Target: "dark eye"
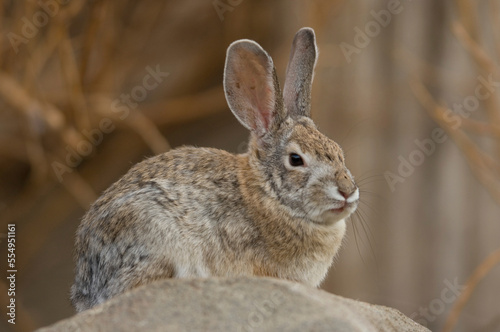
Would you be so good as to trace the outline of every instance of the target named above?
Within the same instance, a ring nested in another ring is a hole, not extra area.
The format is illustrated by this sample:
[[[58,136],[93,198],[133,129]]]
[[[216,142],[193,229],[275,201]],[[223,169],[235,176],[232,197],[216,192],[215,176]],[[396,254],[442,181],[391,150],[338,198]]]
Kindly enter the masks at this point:
[[[304,164],[304,163],[300,155],[299,155],[295,153],[291,153],[289,156],[289,159],[290,165],[296,167],[305,165]]]

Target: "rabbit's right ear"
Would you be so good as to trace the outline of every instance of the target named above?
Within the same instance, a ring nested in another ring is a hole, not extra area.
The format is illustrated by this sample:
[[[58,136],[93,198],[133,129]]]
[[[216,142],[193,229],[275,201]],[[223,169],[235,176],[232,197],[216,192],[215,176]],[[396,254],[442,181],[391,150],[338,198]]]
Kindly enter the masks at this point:
[[[305,116],[310,117],[311,90],[315,67],[318,53],[316,44],[314,30],[310,28],[302,28],[297,33],[294,38],[289,61],[286,72],[286,76],[283,93],[285,107],[288,111],[290,116],[294,117],[301,116]]]
[[[258,137],[262,137],[268,132],[284,118],[284,109],[280,90],[272,59],[261,47],[260,45],[250,40],[239,40],[230,45],[227,52],[224,74],[224,88],[226,99],[231,110],[238,120],[248,129],[255,133]]]

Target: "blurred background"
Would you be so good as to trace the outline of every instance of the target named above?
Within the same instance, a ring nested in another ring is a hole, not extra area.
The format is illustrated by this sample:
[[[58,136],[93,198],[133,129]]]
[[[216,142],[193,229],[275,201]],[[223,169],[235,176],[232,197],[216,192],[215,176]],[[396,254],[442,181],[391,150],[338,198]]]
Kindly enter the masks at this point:
[[[224,99],[222,79],[226,48],[233,41],[244,37],[257,41],[271,54],[282,82],[294,33],[303,26],[314,27],[320,52],[313,88],[313,117],[322,132],[338,142],[345,149],[348,165],[361,187],[361,203],[356,215],[350,219],[346,242],[322,287],[329,292],[364,301],[394,307],[433,330],[474,331],[500,331],[500,72],[500,0],[425,0],[289,1],[239,0],[159,1],[5,0],[0,3],[0,195],[0,306],[2,331],[29,331],[75,314],[68,299],[73,275],[72,252],[76,228],[82,215],[99,194],[137,162],[180,145],[211,146],[242,154],[245,150],[248,133],[233,117]],[[16,224],[16,326],[6,323],[7,287],[7,226],[10,222]]]

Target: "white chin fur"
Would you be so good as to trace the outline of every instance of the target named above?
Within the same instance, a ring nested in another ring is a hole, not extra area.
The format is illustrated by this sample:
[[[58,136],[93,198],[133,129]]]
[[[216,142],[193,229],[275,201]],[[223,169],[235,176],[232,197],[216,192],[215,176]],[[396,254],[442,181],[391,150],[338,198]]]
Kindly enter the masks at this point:
[[[346,200],[347,203],[351,203],[357,201],[359,198],[359,189],[357,188],[353,194]]]

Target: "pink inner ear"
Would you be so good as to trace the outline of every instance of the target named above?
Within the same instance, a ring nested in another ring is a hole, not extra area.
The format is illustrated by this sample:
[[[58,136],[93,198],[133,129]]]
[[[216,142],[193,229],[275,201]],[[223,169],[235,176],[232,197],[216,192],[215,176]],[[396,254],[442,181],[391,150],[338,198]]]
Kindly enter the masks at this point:
[[[250,100],[253,105],[255,110],[257,110],[255,122],[255,126],[260,126],[264,128],[262,129],[268,130],[270,125],[273,113],[272,113],[274,106],[274,92],[270,88],[266,86],[266,82],[258,82],[258,80],[252,79],[247,91]]]
[[[260,133],[268,130],[272,120],[274,105],[274,91],[272,88],[273,84],[272,79],[261,65],[253,61],[249,61],[247,60],[245,64],[241,63],[241,73],[239,76],[238,85],[242,93],[247,96],[247,102],[250,104],[246,111],[252,113],[246,115],[247,119],[251,120],[253,129]]]
[[[265,92],[263,93],[266,97],[266,99],[262,108],[260,112],[264,121],[264,125],[266,129],[269,129],[273,115],[274,108],[275,106],[275,102],[274,89],[272,89],[268,87],[264,87]]]

